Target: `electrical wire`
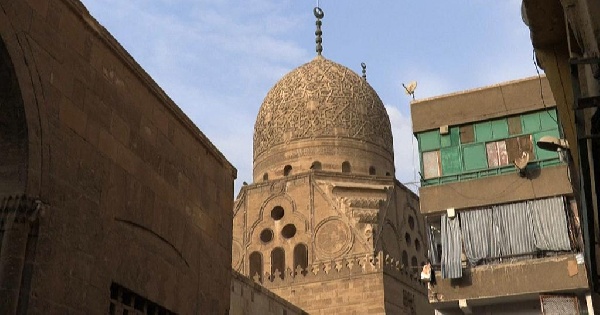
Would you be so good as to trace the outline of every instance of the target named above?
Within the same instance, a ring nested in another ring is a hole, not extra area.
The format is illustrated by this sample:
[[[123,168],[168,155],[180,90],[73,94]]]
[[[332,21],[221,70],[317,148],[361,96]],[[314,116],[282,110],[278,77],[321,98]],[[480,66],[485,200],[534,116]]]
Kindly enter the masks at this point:
[[[532,59],[538,78],[540,90],[540,94],[542,102],[544,109],[547,109],[547,105],[546,105],[544,96],[543,91],[543,86],[538,64],[536,59],[535,50],[534,48],[532,51]],[[554,122],[558,125],[558,122],[556,118],[551,115],[549,111],[546,110],[546,112]]]

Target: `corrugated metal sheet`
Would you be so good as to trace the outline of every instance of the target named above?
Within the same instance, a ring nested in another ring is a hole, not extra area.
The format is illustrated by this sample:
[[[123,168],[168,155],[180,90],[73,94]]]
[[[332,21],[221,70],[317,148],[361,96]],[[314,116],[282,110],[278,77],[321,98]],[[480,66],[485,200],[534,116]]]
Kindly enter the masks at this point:
[[[531,227],[531,219],[527,207],[527,203],[521,203],[515,203],[500,205],[496,205],[492,208],[494,222],[499,233],[497,239],[501,256],[505,256],[516,255],[535,252],[535,248],[533,230]]]
[[[566,208],[562,196],[544,199],[493,206],[492,209],[479,209],[459,212],[461,231],[466,255],[471,264],[475,265],[483,259],[488,258],[528,254],[539,250],[546,251],[567,251],[571,250],[568,232]]]
[[[460,215],[461,230],[464,244],[465,253],[471,265],[476,265],[483,259],[497,256],[496,250],[495,237],[493,228],[492,213],[490,208],[461,212]]]
[[[568,229],[566,215],[566,209],[563,197],[556,197],[545,199],[528,201],[528,204],[532,219],[532,225],[535,237],[535,245],[538,250],[558,251],[567,251],[571,249],[568,233]]]
[[[429,242],[428,243],[428,249],[430,262],[435,265],[436,265],[440,263],[440,257],[438,257],[436,239],[434,235],[430,225],[426,223],[426,230]]]
[[[458,217],[452,219],[448,219],[446,214],[441,217],[442,256],[441,259],[441,268],[442,278],[461,278],[462,276],[461,258],[462,246],[459,221]]]

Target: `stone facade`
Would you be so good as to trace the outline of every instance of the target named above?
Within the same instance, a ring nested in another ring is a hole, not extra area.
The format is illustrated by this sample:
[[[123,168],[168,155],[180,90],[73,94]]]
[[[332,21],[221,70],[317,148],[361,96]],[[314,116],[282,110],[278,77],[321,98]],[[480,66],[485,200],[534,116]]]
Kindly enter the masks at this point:
[[[242,187],[234,206],[234,226],[232,260],[234,269],[260,283],[265,287],[311,314],[426,314],[431,312],[427,301],[425,285],[416,277],[425,261],[427,249],[424,222],[418,211],[418,197],[394,178],[392,138],[389,119],[382,102],[367,81],[350,70],[319,55],[315,59],[284,76],[267,95],[258,114],[254,137],[254,183]]]
[[[236,170],[105,29],[94,20],[78,0],[0,0],[0,128],[0,302],[0,314],[119,314],[136,309],[143,312],[159,311],[169,314],[223,314],[229,309],[233,186]]]
[[[291,315],[306,315],[307,313],[293,304],[278,296],[249,278],[242,275],[235,271],[231,271],[233,272],[231,288],[231,306],[230,315],[248,315],[253,314],[276,315],[284,314]]]

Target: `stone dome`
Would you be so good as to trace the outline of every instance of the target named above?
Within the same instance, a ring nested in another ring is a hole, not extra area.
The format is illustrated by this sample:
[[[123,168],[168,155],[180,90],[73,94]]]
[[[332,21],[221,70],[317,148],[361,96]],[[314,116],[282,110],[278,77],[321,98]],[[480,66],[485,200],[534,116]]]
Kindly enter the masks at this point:
[[[281,169],[282,165],[294,166],[302,156],[315,159],[321,156],[319,163],[327,163],[330,156],[337,155],[345,160],[354,159],[353,165],[365,165],[375,164],[386,169],[386,173],[393,172],[393,142],[389,118],[384,106],[376,92],[365,80],[348,68],[320,56],[316,58],[285,75],[268,93],[263,102],[258,114],[254,130],[254,174],[255,180],[271,169]],[[310,169],[310,165],[301,168]]]

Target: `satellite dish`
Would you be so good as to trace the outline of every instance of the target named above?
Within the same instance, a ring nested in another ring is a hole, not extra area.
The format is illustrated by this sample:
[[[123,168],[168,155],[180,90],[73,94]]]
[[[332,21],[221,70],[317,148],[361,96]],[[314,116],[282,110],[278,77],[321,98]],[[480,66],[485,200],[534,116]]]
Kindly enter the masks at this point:
[[[402,84],[402,85],[405,89],[407,95],[411,95],[413,98],[414,100],[414,93],[416,89],[417,86],[417,82],[415,81],[411,81],[408,85]]]
[[[530,160],[530,158],[529,153],[524,151],[521,157],[517,158],[513,161],[513,163],[517,169],[518,169],[521,176],[525,176],[526,174],[526,169],[527,165]]]

